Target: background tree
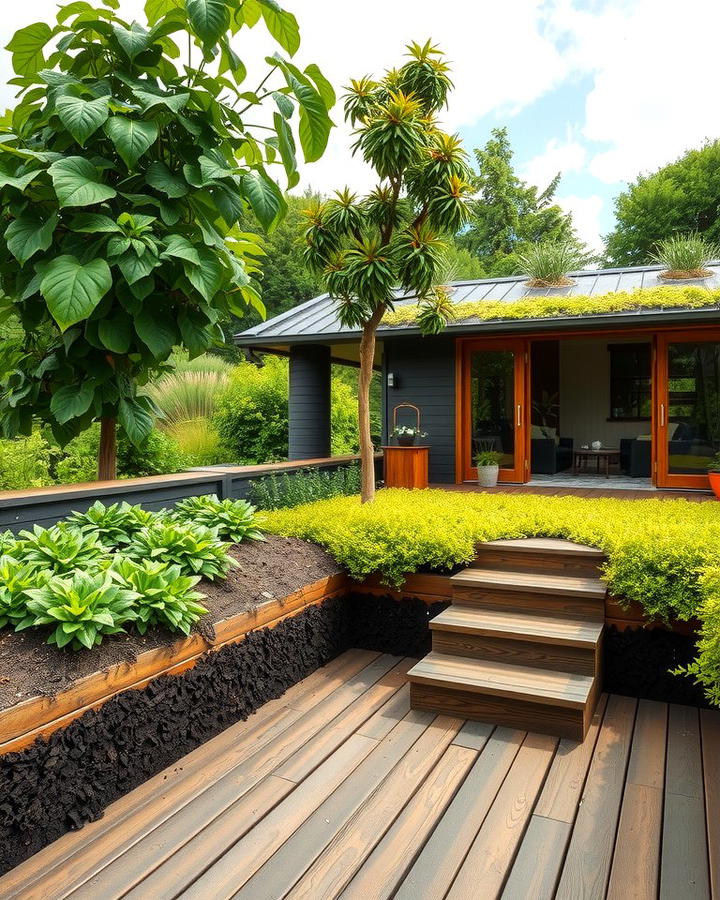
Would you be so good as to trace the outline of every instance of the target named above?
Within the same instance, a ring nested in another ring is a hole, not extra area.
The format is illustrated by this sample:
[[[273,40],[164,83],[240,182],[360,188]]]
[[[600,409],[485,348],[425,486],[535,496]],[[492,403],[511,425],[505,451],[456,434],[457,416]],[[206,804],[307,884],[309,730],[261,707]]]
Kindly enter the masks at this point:
[[[720,242],[720,140],[688,152],[677,160],[651,174],[638,177],[615,201],[616,228],[606,237],[607,259],[610,264],[624,266],[650,263],[658,242],[673,235],[698,232],[711,242]]]
[[[474,150],[477,168],[472,181],[477,194],[471,205],[471,215],[468,227],[457,236],[456,241],[459,247],[467,250],[480,261],[485,277],[502,277],[520,273],[517,256],[539,241],[561,241],[576,240],[571,215],[563,211],[553,200],[561,177],[559,172],[544,190],[528,184],[519,178],[513,168],[513,154],[506,128],[495,128],[484,148]]]
[[[0,289],[0,315],[20,322],[21,337],[0,349],[0,425],[5,436],[30,433],[34,419],[49,424],[56,439],[63,445],[98,419],[101,423],[99,478],[114,478],[116,421],[132,443],[141,444],[153,428],[153,402],[137,388],[166,369],[173,347],[184,346],[194,357],[222,339],[220,319],[263,306],[250,281],[259,257],[257,238],[236,225],[249,212],[270,232],[287,210],[283,192],[265,168],[274,162],[284,168],[289,187],[298,182],[292,124],[299,112],[299,139],[306,161],[316,160],[324,150],[331,125],[327,110],[334,101],[333,91],[315,64],[302,70],[278,54],[270,59],[259,86],[245,87],[246,67],[231,45],[235,34],[262,21],[283,49],[292,56],[299,47],[297,20],[270,0],[146,0],[147,24],[129,23],[116,14],[117,0],[105,0],[100,8],[81,0],[60,8],[55,26],[39,22],[18,31],[9,44],[21,100],[0,126]],[[272,128],[248,122],[262,102],[273,103]]]
[[[354,148],[375,170],[381,181],[372,193],[361,199],[346,189],[308,212],[306,260],[315,271],[322,272],[328,292],[336,299],[341,320],[346,326],[361,329],[358,409],[363,503],[374,497],[374,464],[370,425],[369,393],[372,378],[377,328],[387,310],[392,309],[396,288],[416,295],[421,303],[420,324],[427,333],[442,328],[449,310],[447,294],[432,289],[443,260],[442,233],[456,233],[466,221],[469,171],[459,139],[441,131],[435,116],[444,105],[451,85],[447,67],[439,51],[428,42],[423,46],[413,44],[408,47],[410,59],[399,69],[388,72],[379,82],[366,78],[352,82],[345,99],[345,117],[357,128]]]

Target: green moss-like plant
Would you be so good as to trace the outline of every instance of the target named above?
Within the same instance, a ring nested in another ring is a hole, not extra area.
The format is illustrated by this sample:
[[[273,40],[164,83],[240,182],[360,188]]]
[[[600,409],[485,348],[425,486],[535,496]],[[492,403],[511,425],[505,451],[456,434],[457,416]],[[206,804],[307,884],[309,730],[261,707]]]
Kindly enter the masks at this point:
[[[472,319],[484,321],[505,320],[541,319],[614,313],[656,309],[699,309],[720,306],[720,290],[693,286],[678,287],[660,286],[628,292],[612,292],[595,296],[580,295],[574,296],[540,296],[526,297],[512,302],[494,301],[468,301],[456,304],[453,310],[453,320],[457,322]],[[386,326],[395,326],[417,324],[422,311],[417,304],[399,307],[384,316],[382,324]]]

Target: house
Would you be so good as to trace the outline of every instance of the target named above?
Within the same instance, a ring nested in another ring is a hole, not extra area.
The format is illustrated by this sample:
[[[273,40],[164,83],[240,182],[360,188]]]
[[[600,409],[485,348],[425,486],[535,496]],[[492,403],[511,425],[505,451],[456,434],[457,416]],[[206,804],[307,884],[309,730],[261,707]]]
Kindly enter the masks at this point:
[[[525,483],[532,479],[573,479],[586,472],[649,487],[707,489],[707,464],[720,448],[720,266],[711,266],[712,277],[668,285],[657,266],[572,272],[567,288],[532,289],[523,276],[455,283],[448,287],[458,315],[440,335],[424,337],[413,319],[416,298],[399,295],[395,313],[379,327],[376,361],[382,380],[384,441],[390,432],[393,409],[403,401],[419,407],[430,447],[430,481],[437,483],[460,483],[474,478],[473,457],[480,448],[501,451],[500,482]],[[236,336],[236,344],[249,350],[290,356],[290,459],[330,456],[330,363],[357,364],[360,333],[340,325],[332,298],[324,294]],[[599,441],[607,453],[591,456],[581,451]]]

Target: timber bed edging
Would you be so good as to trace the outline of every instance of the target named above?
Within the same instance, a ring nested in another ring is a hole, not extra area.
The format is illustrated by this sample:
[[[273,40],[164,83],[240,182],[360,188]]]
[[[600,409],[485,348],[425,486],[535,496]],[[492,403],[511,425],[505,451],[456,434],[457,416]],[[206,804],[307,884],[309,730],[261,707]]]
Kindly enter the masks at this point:
[[[215,639],[211,641],[196,633],[165,646],[144,651],[133,661],[124,661],[86,676],[55,696],[36,695],[0,712],[0,756],[23,749],[39,738],[48,736],[88,711],[96,708],[123,691],[143,688],[151,681],[164,675],[181,673],[192,667],[207,653],[216,651],[224,646],[241,641],[250,632],[259,628],[272,628],[284,619],[298,614],[307,608],[347,592],[349,579],[343,572],[316,581],[282,598],[269,600],[256,608],[214,623]]]
[[[0,756],[25,749],[38,738],[45,737],[66,726],[89,710],[95,709],[123,691],[141,689],[163,675],[180,674],[197,664],[202,657],[228,644],[240,642],[249,632],[259,628],[272,628],[281,621],[325,600],[347,594],[389,597],[395,600],[418,599],[428,606],[438,603],[448,604],[453,594],[449,575],[425,574],[409,574],[400,590],[393,590],[382,583],[379,575],[371,575],[363,581],[352,580],[346,573],[338,573],[305,586],[285,597],[267,601],[256,608],[214,623],[215,639],[211,641],[197,633],[164,646],[143,651],[134,661],[124,661],[86,676],[55,696],[38,695],[26,699],[0,712]],[[605,602],[605,623],[620,630],[664,627],[661,622],[648,620],[638,604],[622,605],[619,599],[608,595]],[[693,623],[677,622],[668,630],[687,635],[694,634]]]

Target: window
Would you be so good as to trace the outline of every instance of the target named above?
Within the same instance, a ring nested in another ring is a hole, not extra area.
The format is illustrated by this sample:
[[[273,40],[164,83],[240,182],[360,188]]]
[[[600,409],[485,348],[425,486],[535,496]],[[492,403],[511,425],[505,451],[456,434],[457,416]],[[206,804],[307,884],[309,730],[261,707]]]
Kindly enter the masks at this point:
[[[649,420],[651,416],[651,347],[649,343],[628,344],[608,344],[608,351],[610,355],[610,420]]]

